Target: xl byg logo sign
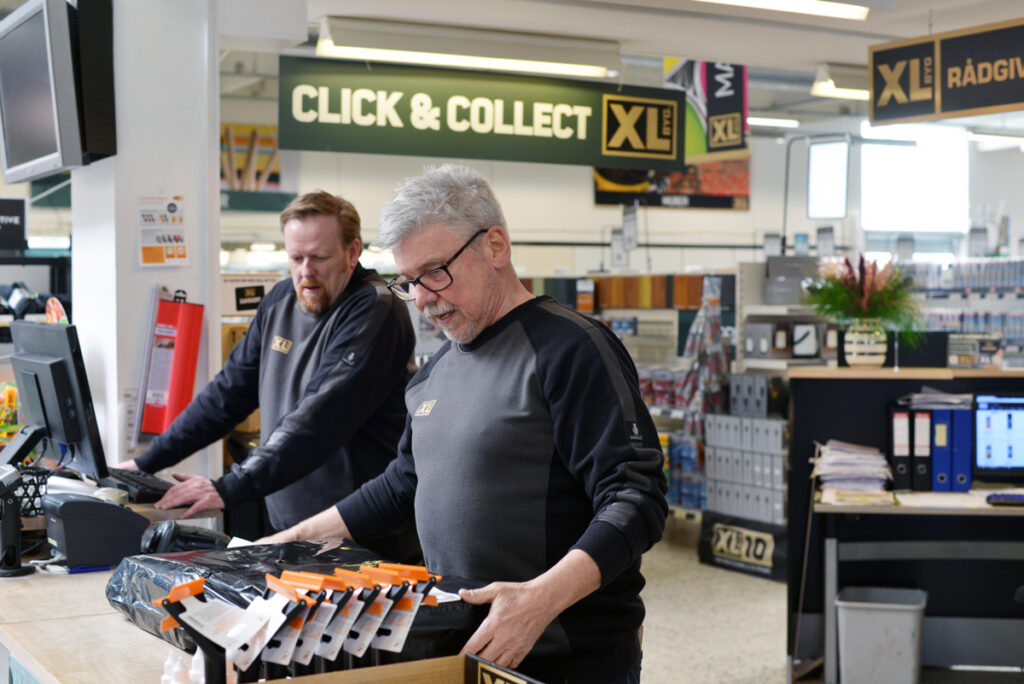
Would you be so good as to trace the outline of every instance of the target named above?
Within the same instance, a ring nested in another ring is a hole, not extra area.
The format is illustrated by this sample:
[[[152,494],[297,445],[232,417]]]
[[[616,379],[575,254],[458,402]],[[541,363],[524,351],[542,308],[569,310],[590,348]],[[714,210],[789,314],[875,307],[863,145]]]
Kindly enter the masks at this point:
[[[903,119],[934,114],[934,106],[936,71],[935,42],[928,42],[873,52],[871,68],[871,93],[872,121],[883,121],[896,118]]]
[[[604,94],[602,98],[602,154],[612,156],[659,159],[675,159],[677,155],[679,111],[678,102],[673,100],[637,97],[614,94]]]
[[[871,122],[922,121],[969,115],[990,114],[1024,109],[1024,18],[1010,21],[870,47]]]

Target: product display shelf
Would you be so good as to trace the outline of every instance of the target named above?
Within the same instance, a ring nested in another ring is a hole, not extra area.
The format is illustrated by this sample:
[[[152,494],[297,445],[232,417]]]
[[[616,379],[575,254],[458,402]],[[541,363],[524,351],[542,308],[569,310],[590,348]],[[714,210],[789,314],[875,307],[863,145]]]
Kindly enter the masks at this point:
[[[795,323],[819,324],[827,320],[815,313],[811,307],[803,304],[768,304],[764,302],[765,262],[743,262],[738,265],[736,289],[735,360],[733,366],[734,372],[756,371],[783,372],[792,365],[824,365],[835,359],[818,356],[808,357],[793,357],[790,348],[789,327]],[[770,325],[784,338],[777,344],[774,337],[768,340],[767,349],[758,349],[751,335],[751,324]],[[824,348],[826,342],[824,334],[818,341],[819,349]]]

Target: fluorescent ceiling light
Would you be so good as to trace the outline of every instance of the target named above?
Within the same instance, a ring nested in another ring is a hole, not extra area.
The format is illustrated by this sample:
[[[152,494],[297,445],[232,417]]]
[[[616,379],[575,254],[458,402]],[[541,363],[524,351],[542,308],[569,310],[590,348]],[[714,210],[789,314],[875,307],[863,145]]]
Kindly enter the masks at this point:
[[[702,2],[768,10],[789,12],[843,19],[856,20],[866,20],[870,8],[853,4],[838,3],[825,0],[696,0]]]
[[[866,101],[869,97],[867,72],[866,68],[853,65],[833,64],[819,64],[816,70],[815,79],[811,88],[811,94],[820,97]]]
[[[535,73],[578,77],[601,78],[617,76],[621,67],[618,44],[613,42],[498,31],[488,31],[431,25],[330,17],[325,17],[321,22],[316,54],[320,56],[347,59],[461,68]]]
[[[800,124],[799,120],[786,118],[762,117],[748,116],[746,120],[749,126],[754,126],[784,128],[797,128]]]
[[[269,242],[254,242],[249,245],[249,250],[253,252],[275,252],[278,248],[276,244]]]

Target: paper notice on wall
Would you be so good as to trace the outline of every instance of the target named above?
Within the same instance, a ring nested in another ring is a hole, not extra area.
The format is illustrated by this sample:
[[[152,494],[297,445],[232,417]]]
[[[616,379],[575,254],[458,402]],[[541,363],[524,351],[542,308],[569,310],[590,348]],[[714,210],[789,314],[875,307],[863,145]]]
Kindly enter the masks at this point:
[[[184,197],[179,195],[164,197],[140,197],[138,201],[137,216],[137,224],[139,232],[140,263],[142,267],[185,265],[189,264],[189,251],[187,247],[184,217]]]

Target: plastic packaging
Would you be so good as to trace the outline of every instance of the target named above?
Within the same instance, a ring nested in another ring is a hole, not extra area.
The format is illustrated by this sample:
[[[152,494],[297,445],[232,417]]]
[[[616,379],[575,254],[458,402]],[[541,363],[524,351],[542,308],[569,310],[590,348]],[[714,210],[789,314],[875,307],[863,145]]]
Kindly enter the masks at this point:
[[[110,604],[137,626],[183,650],[195,651],[195,644],[181,627],[161,633],[160,624],[167,612],[161,607],[152,605],[152,601],[166,596],[172,587],[201,577],[206,578],[204,593],[243,608],[266,590],[265,574],[279,575],[282,570],[301,570],[331,574],[339,567],[355,571],[364,563],[377,564],[383,559],[360,545],[333,540],[269,545],[254,545],[240,548],[130,556],[122,560],[107,584],[106,595]],[[410,660],[457,654],[488,613],[488,605],[476,606],[458,601],[420,608],[400,658]],[[445,576],[437,585],[438,589],[455,594],[459,588],[478,588],[482,583]]]

